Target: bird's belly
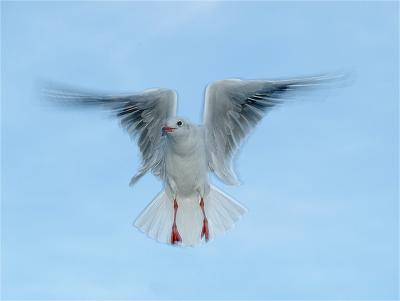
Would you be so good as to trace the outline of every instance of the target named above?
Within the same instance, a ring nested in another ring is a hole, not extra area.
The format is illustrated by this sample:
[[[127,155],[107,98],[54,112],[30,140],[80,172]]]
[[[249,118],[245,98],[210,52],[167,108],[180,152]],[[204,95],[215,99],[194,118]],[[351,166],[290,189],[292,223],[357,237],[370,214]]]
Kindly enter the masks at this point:
[[[178,195],[185,197],[204,192],[208,185],[207,165],[205,161],[198,157],[194,156],[182,158],[170,158],[170,160],[167,160],[166,172],[167,176],[167,183],[170,187],[172,191]]]

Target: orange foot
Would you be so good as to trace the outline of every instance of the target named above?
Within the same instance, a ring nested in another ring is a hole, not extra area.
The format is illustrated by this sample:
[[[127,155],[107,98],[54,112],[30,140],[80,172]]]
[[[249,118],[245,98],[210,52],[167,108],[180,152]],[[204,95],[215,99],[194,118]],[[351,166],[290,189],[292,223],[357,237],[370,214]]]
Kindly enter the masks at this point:
[[[171,240],[171,244],[174,244],[178,242],[181,242],[182,240],[177,228],[176,224],[174,223],[172,227]]]
[[[204,218],[203,221],[203,225],[201,234],[201,238],[205,237],[205,238],[206,243],[209,239],[209,235],[208,222],[207,218]]]

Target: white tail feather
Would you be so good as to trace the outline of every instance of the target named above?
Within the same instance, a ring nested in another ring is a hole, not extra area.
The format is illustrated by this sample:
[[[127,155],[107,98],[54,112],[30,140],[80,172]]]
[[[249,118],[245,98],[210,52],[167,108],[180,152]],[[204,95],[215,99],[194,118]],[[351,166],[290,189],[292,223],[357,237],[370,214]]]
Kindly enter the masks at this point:
[[[246,211],[244,207],[217,188],[211,185],[209,194],[204,197],[204,207],[208,223],[210,240],[230,229],[234,224]],[[143,211],[138,217],[135,222],[135,226],[152,238],[163,243],[171,243],[171,232],[174,214],[173,201],[169,199],[165,191],[161,191],[156,197]],[[194,246],[202,242],[201,235],[201,231],[203,223],[203,214],[200,206],[198,196],[181,200],[177,199],[178,205],[176,220],[177,227],[182,240],[182,245],[189,246]]]

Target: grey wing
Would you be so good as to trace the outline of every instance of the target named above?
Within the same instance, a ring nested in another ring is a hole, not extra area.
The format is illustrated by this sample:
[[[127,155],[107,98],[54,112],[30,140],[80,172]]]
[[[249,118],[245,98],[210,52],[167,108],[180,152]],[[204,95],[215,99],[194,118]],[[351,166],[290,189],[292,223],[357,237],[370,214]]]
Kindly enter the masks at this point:
[[[342,78],[342,75],[336,76],[331,76],[327,75],[287,80],[278,80],[274,81],[262,80],[248,80],[232,79],[217,81],[209,85],[206,90],[204,113],[204,123],[206,134],[209,167],[221,180],[227,184],[235,185],[239,183],[237,176],[233,170],[232,161],[234,155],[240,144],[249,132],[253,129],[266,113],[275,107],[286,102],[294,96],[289,92],[295,92],[300,90],[322,86]]]
[[[164,178],[164,158],[165,138],[162,134],[161,130],[168,118],[175,116],[177,105],[177,95],[175,91],[167,89],[154,89],[146,90],[140,93],[129,95],[102,95],[70,89],[61,88],[54,85],[47,85],[44,92],[47,97],[56,102],[67,105],[94,106],[102,106],[112,111],[115,116],[119,118],[122,126],[129,134],[132,138],[136,139],[141,153],[142,161],[142,165],[137,173],[131,180],[130,185],[134,185],[144,174],[150,171],[155,175]]]

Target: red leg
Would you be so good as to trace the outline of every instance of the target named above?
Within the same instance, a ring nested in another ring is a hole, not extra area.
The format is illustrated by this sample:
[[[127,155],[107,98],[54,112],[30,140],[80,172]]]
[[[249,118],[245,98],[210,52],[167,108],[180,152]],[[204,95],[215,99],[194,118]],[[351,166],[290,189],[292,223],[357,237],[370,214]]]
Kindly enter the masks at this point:
[[[209,236],[208,221],[206,217],[206,216],[204,208],[204,203],[203,198],[201,198],[200,205],[201,208],[203,213],[203,225],[202,227],[201,238],[205,237],[205,238],[206,243],[209,239]]]
[[[182,240],[177,228],[176,223],[176,217],[178,206],[176,199],[174,199],[174,218],[172,227],[171,238],[171,244],[174,244],[178,242],[181,242]]]

